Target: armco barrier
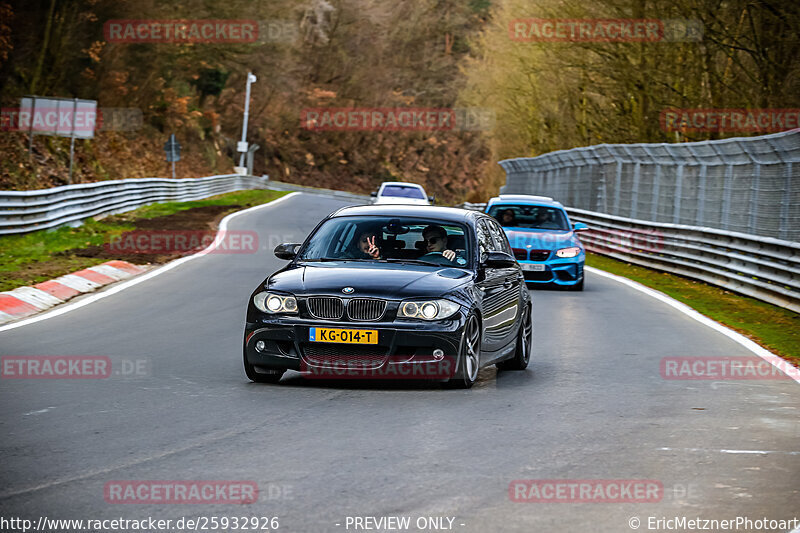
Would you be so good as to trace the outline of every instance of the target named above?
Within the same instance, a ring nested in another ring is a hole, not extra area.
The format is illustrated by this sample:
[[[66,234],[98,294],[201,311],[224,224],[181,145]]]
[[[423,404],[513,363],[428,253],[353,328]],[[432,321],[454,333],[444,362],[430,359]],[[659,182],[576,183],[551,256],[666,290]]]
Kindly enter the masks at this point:
[[[573,208],[566,208],[572,221],[585,222],[591,229],[579,237],[588,250],[635,264],[660,270],[703,281],[792,310],[800,313],[800,243],[704,227],[644,221]],[[467,204],[462,205],[466,209],[483,210],[486,204]]]
[[[791,241],[800,241],[800,129],[765,136],[683,143],[603,144],[553,152],[538,156],[499,161],[506,173],[506,184],[500,193],[541,195],[552,197],[573,208],[654,222],[706,227]]]
[[[251,176],[229,175],[221,175],[208,177],[185,179],[146,178],[117,180],[64,186],[48,189],[28,191],[0,191],[0,235],[20,234],[79,222],[90,217],[124,212],[145,205],[158,202],[197,200],[224,193],[247,189],[266,189],[270,183],[266,177],[259,178]]]

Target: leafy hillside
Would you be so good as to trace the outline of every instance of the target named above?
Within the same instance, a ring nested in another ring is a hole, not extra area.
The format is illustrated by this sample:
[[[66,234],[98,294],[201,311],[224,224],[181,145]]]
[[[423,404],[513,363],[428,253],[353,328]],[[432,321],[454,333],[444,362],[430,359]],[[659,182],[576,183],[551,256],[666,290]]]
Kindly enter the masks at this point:
[[[458,64],[469,51],[468,42],[485,21],[487,5],[480,1],[432,0],[392,3],[377,0],[245,1],[210,2],[194,0],[172,2],[99,0],[0,2],[7,15],[0,30],[0,75],[4,107],[18,106],[21,95],[28,94],[96,99],[101,107],[133,107],[143,110],[144,126],[135,132],[99,132],[95,140],[77,142],[77,181],[168,174],[162,147],[170,133],[175,133],[185,149],[177,170],[182,177],[232,171],[236,141],[240,136],[247,71],[252,70],[259,78],[252,88],[248,141],[258,144],[254,173],[303,184],[369,191],[385,179],[417,181],[441,198],[454,200],[482,194],[481,176],[488,162],[488,152],[477,133],[466,131],[310,131],[301,127],[301,112],[308,107],[453,108],[464,82]],[[124,20],[252,20],[261,24],[260,40],[253,43],[147,43],[109,42],[103,34],[107,21]],[[36,136],[33,157],[28,156],[26,134],[5,132],[0,142],[3,157],[0,187],[37,188],[65,183],[68,151],[68,140]]]
[[[272,0],[268,2],[188,0],[0,0],[0,89],[2,107],[15,107],[24,94],[96,99],[101,107],[131,107],[142,111],[143,125],[134,132],[101,131],[94,140],[76,143],[76,181],[169,174],[162,147],[172,132],[184,146],[179,176],[198,176],[232,171],[241,127],[247,70],[259,76],[253,88],[248,140],[259,145],[254,172],[285,181],[365,192],[390,179],[416,181],[445,201],[478,200],[495,191],[504,178],[496,160],[606,142],[681,142],[749,133],[673,132],[663,130],[659,118],[666,108],[800,108],[800,3],[776,0],[419,0],[400,2],[377,0]],[[322,131],[302,128],[303,110],[319,108],[466,108],[487,108],[497,119],[488,128],[444,131]],[[655,42],[519,42],[508,34],[511,22],[536,17],[543,19],[655,19],[674,29],[687,20],[697,31],[692,39],[672,37]],[[30,155],[25,133],[3,132],[0,136],[0,187],[26,189],[60,185],[66,182],[69,144],[67,139],[37,137]],[[254,21],[260,28],[257,42],[120,42],[103,32],[111,21]]]

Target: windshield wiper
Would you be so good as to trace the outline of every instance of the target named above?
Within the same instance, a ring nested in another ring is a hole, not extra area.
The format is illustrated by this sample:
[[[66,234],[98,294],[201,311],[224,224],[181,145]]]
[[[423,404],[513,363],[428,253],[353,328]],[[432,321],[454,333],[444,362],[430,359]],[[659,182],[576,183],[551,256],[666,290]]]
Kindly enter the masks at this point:
[[[382,262],[399,263],[403,263],[416,264],[436,266],[448,266],[432,262],[413,259],[404,259],[393,258],[389,258],[385,259],[378,260]]]
[[[325,257],[323,258],[316,258],[300,259],[299,262],[372,262],[376,260],[372,259],[348,258],[333,258]]]

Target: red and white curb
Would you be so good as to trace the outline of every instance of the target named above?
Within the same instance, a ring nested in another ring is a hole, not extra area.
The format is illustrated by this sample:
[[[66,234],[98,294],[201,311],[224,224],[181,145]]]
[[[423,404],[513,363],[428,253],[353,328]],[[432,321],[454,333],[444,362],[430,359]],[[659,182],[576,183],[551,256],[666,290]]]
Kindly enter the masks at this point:
[[[145,267],[134,265],[127,262],[114,260],[51,280],[31,286],[20,287],[14,290],[0,293],[0,324],[8,322],[35,314],[67,301],[73,297],[83,293],[91,292],[105,285],[129,278],[145,271]]]

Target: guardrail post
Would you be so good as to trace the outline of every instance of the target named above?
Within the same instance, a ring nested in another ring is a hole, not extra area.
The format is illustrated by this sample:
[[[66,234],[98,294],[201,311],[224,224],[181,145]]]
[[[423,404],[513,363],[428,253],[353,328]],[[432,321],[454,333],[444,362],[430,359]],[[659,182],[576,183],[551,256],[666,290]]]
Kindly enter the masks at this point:
[[[656,170],[653,182],[652,198],[651,209],[651,220],[656,221],[658,220],[658,210],[659,194],[660,184],[661,168],[662,168],[661,164],[656,164]]]
[[[758,163],[754,163],[754,167],[753,180],[751,184],[751,193],[749,209],[749,231],[753,234],[757,234],[757,226],[758,204],[757,202],[758,198],[758,193],[760,185],[760,181],[761,165]]]
[[[729,229],[730,212],[733,183],[733,164],[727,163],[725,167],[725,174],[723,188],[722,219],[722,225],[723,229]]]
[[[700,226],[704,225],[705,217],[705,204],[706,192],[707,174],[708,164],[701,164],[698,188],[698,196],[696,218],[696,224]]]
[[[680,222],[680,216],[682,193],[683,181],[684,165],[680,163],[677,167],[675,198],[673,213],[673,222],[677,224]]]
[[[616,175],[615,182],[614,197],[613,210],[612,214],[619,215],[620,199],[621,183],[622,179],[622,175],[623,161],[617,161]]]
[[[785,165],[785,179],[781,204],[780,223],[779,236],[783,239],[788,239],[789,223],[789,211],[791,191],[792,169],[792,162],[787,162]]]
[[[638,160],[635,164],[634,169],[632,189],[631,195],[630,216],[632,218],[636,218],[638,213],[638,197],[640,177],[641,164]]]

